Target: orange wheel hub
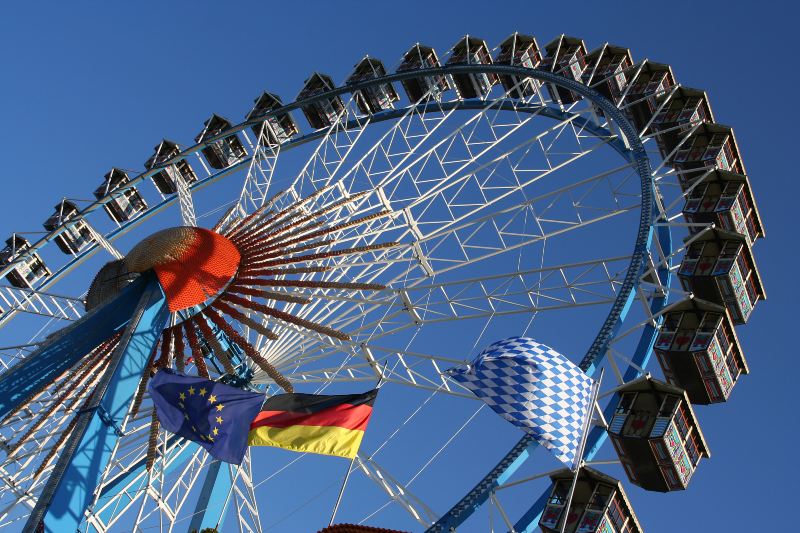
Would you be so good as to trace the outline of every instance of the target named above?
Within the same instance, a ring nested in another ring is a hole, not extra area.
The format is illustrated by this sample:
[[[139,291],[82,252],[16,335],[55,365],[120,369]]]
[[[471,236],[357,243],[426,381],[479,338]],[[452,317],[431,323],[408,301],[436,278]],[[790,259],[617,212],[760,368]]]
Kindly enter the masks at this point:
[[[179,227],[160,231],[147,238],[135,247],[126,259],[131,270],[140,272],[153,268],[165,293],[170,311],[178,311],[202,304],[220,292],[230,281],[237,271],[241,257],[235,244],[222,235],[206,229],[193,227]]]

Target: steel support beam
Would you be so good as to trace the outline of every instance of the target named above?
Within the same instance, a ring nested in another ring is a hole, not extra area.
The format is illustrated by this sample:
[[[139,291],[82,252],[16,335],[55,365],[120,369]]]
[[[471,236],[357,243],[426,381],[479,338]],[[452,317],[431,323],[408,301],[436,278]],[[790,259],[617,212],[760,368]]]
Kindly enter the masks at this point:
[[[192,519],[188,531],[201,531],[205,528],[218,528],[223,522],[227,498],[232,486],[231,467],[217,460],[213,460],[208,467]]]
[[[4,373],[0,379],[0,417],[4,416],[39,392],[61,374],[122,328],[130,320],[132,313],[145,288],[145,281],[137,280],[129,286],[115,299],[57,332],[53,340],[45,344],[22,361]]]
[[[144,286],[138,304],[119,344],[111,356],[111,360],[88,405],[76,415],[77,422],[71,437],[60,454],[58,461],[33,510],[24,529],[32,532],[43,522],[45,532],[69,532],[77,530],[84,517],[85,511],[92,503],[95,489],[100,481],[121,432],[119,428],[154,347],[167,322],[169,313],[163,292],[154,275],[142,275]]]

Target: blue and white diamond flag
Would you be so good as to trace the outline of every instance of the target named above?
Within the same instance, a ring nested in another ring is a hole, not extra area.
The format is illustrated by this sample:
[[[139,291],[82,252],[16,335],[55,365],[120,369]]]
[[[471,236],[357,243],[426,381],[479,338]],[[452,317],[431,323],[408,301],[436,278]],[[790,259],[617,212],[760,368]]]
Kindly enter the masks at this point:
[[[490,345],[466,368],[456,368],[448,370],[449,376],[471,391],[504,418],[532,435],[535,440],[548,449],[560,460],[572,468],[577,464],[577,456],[586,419],[590,412],[594,381],[563,355],[547,346],[525,337],[513,337]]]

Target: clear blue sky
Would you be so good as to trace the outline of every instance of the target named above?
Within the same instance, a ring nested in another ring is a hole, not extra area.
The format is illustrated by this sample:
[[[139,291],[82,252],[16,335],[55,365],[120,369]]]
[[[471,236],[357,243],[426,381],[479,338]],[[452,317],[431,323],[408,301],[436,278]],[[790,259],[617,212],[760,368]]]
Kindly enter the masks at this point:
[[[681,83],[708,91],[717,121],[734,127],[768,234],[754,249],[770,300],[758,306],[748,326],[738,330],[752,373],[741,380],[727,404],[699,411],[713,458],[704,462],[687,492],[654,497],[633,486],[629,490],[647,532],[776,531],[796,520],[798,413],[794,311],[797,297],[795,200],[800,193],[794,165],[799,148],[792,139],[797,121],[796,12],[783,4],[722,1],[653,3],[641,2],[507,2],[300,2],[275,4],[266,2],[30,2],[5,5],[0,20],[0,103],[3,125],[0,129],[0,179],[4,201],[0,216],[0,238],[14,231],[37,230],[61,196],[88,197],[112,165],[139,170],[156,142],[166,135],[188,145],[212,111],[239,119],[264,88],[291,100],[310,71],[323,70],[340,82],[365,52],[391,64],[415,41],[429,43],[443,52],[465,33],[481,36],[494,46],[514,30],[535,35],[541,45],[561,33],[583,37],[590,49],[606,41],[631,48],[635,57],[671,64]],[[263,523],[271,525],[308,497],[262,500]],[[329,478],[308,496],[321,492],[319,509],[329,509],[336,494]],[[365,514],[346,500],[342,518],[356,519]],[[319,525],[313,506],[305,510],[307,528]],[[392,527],[392,513],[377,517],[374,524]],[[299,531],[281,523],[273,531]],[[284,490],[291,492],[291,480],[285,480]],[[471,487],[473,480],[464,480],[464,491]]]

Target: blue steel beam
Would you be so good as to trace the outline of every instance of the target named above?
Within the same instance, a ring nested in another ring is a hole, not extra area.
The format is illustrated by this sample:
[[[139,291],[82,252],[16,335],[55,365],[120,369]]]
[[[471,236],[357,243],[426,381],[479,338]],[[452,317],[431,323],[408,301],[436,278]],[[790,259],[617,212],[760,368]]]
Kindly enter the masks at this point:
[[[88,405],[76,415],[77,422],[26,524],[24,531],[35,531],[43,521],[45,532],[67,532],[76,531],[93,499],[93,493],[113,452],[114,446],[121,433],[119,428],[153,349],[166,324],[169,314],[163,292],[152,272],[142,276],[145,287],[119,344],[111,356],[111,360]]]
[[[218,529],[224,520],[224,515],[227,507],[226,502],[232,484],[231,467],[218,460],[213,460],[207,470],[203,484],[188,531],[201,531],[205,528],[213,528]]]
[[[127,324],[144,288],[145,281],[137,279],[122,291],[118,297],[58,332],[54,340],[42,346],[19,363],[4,373],[0,379],[0,418],[26,402],[81,359]]]

